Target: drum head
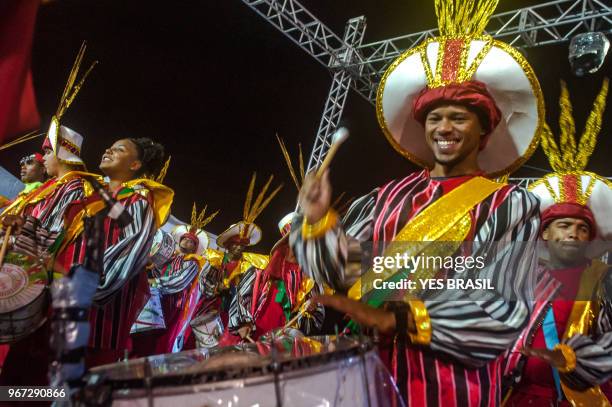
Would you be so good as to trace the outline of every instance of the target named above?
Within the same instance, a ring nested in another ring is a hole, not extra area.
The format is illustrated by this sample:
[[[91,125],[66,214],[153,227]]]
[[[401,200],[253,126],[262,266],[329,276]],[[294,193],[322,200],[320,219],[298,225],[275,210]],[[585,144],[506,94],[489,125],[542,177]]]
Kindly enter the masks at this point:
[[[42,294],[46,287],[48,278],[46,270],[39,264],[35,263],[31,257],[14,253],[8,253],[0,271],[0,314],[12,312],[29,304]]]

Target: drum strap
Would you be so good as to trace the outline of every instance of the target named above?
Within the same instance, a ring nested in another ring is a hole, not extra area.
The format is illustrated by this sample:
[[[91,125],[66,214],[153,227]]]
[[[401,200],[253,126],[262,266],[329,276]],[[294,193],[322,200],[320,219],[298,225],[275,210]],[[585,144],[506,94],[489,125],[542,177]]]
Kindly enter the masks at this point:
[[[59,308],[54,310],[53,320],[66,321],[83,322],[88,321],[89,314],[89,310],[87,308],[71,307],[66,307],[64,308]]]

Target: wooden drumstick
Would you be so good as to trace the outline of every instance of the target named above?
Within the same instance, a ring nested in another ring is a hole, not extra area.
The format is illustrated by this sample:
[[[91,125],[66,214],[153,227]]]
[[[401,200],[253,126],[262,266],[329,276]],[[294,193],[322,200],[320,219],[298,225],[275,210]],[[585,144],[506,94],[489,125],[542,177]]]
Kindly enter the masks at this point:
[[[345,127],[340,127],[335,132],[332,137],[332,143],[328,152],[323,162],[316,172],[316,178],[320,178],[329,166],[338,149],[343,142],[347,140],[349,136],[349,130]]]
[[[290,321],[286,323],[282,330],[284,331],[284,330],[288,328],[296,322],[299,318],[305,311],[310,305],[310,300],[308,300],[303,309],[305,310],[300,310]]]
[[[249,336],[251,335],[248,335],[244,338],[246,339],[251,343],[255,343],[255,341]]]
[[[8,226],[6,230],[5,236],[2,245],[0,249],[0,268],[4,262],[4,258],[7,250],[10,237],[12,230],[12,226]]]

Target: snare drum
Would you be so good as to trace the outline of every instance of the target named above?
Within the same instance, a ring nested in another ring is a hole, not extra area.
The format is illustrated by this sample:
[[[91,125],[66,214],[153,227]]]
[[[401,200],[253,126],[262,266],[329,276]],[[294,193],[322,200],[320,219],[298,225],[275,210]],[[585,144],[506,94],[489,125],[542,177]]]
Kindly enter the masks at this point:
[[[213,311],[212,312],[198,316],[190,322],[191,327],[196,339],[196,346],[199,348],[213,348],[217,346],[224,330],[223,324],[219,312]]]
[[[370,342],[362,343],[346,338],[315,337],[280,341],[272,343],[259,343],[212,349],[200,349],[139,359],[94,368],[86,375],[87,384],[82,393],[86,405],[89,397],[100,405],[127,406],[145,406],[149,405],[174,407],[217,406],[270,406],[279,405],[297,407],[329,405],[338,406],[393,406],[400,407],[404,405],[390,375]]]
[[[158,287],[150,287],[150,298],[143,309],[138,316],[130,331],[130,334],[138,333],[161,329],[166,329],[166,326],[161,301],[161,296]]]
[[[14,343],[25,337],[39,328],[46,322],[50,296],[48,290],[49,282],[49,276],[45,267],[36,261],[34,257],[12,251],[6,254],[0,273],[0,343]]]
[[[171,259],[175,250],[175,242],[171,234],[158,229],[154,237],[152,246],[150,252],[150,262],[158,269],[162,269]]]

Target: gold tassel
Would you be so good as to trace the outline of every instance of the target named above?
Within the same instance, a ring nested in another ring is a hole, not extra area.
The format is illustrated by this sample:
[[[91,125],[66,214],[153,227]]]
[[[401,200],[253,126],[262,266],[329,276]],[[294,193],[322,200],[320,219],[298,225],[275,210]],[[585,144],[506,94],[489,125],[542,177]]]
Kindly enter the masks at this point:
[[[249,216],[248,217],[251,207],[251,202],[253,194],[256,178],[256,173],[254,172],[251,179],[245,202],[243,213],[243,220],[247,220]]]
[[[544,123],[540,139],[542,148],[545,154],[548,158],[552,168],[556,172],[564,172],[564,165],[562,159],[562,157],[551,130],[547,123]]]
[[[574,159],[576,155],[575,129],[575,125],[572,112],[572,107],[567,87],[565,82],[561,81],[561,93],[559,101],[560,113],[559,123],[560,131],[560,148],[562,155],[562,161],[571,166],[567,169],[574,169]]]
[[[1,146],[0,147],[0,151],[30,140],[37,138],[46,134],[46,132],[40,133],[36,133],[39,131],[37,130],[36,130],[19,137]]]
[[[608,93],[609,79],[605,78],[600,91],[595,100],[593,109],[590,114],[586,123],[584,131],[581,138],[576,159],[575,158],[576,169],[579,170],[586,168],[587,163],[595,148],[597,137],[601,129],[602,118],[606,105],[606,98]]]
[[[193,228],[197,222],[197,216],[196,203],[194,202],[193,204],[191,216],[190,224]]]
[[[284,158],[290,173],[290,175],[298,191],[300,190],[300,182],[299,182],[295,172],[294,167],[287,149],[285,144],[283,140],[276,133],[276,137],[282,152]]]
[[[169,156],[159,174],[155,179],[155,181],[161,184],[162,184],[167,174],[171,160],[171,156]]]
[[[254,172],[247,194],[243,215],[243,221],[248,225],[252,224],[263,210],[279,192],[283,185],[278,186],[265,200],[264,198],[275,176],[271,175],[253,203],[251,202],[254,190],[256,176]]]
[[[484,31],[500,0],[435,0],[435,9],[437,17],[439,31],[442,36],[455,37],[477,35],[481,35]]]
[[[75,84],[86,49],[86,42],[84,41],[81,46],[70,72],[56,112],[55,116],[59,121],[75,98],[83,85],[85,80],[98,62],[99,61],[94,61],[90,66],[77,84]]]
[[[304,162],[303,158],[302,147],[301,143],[298,144],[299,152],[299,156],[300,174],[301,178],[300,183],[300,185],[302,185],[305,177],[305,169]]]
[[[205,219],[200,222],[199,228],[202,228],[209,224],[215,217],[219,214],[220,210],[218,210],[212,214]]]
[[[266,183],[258,195],[255,201],[252,206],[247,219],[245,219],[247,223],[252,223],[254,220],[253,214],[257,211],[262,202],[264,198],[265,194],[269,188],[271,183],[273,179],[273,175],[271,175]]]

